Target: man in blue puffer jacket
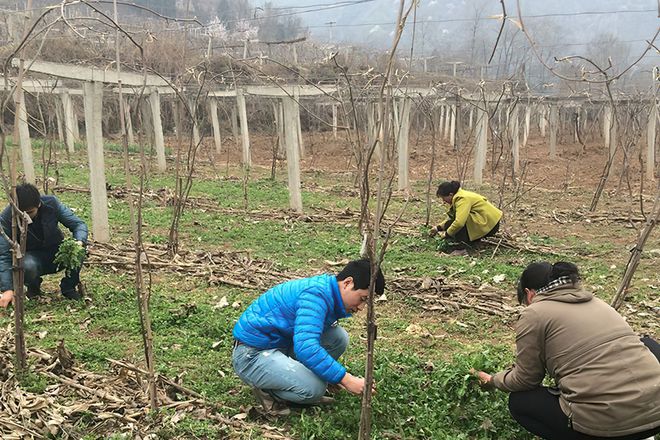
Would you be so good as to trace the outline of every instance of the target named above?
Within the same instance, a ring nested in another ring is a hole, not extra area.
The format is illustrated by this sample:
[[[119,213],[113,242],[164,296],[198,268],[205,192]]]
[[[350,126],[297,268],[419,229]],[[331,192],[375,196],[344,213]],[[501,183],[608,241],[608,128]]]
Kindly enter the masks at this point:
[[[351,375],[337,360],[348,346],[348,333],[336,323],[338,319],[345,318],[362,309],[367,299],[370,280],[370,262],[366,260],[351,261],[337,276],[327,274],[285,282],[270,289],[253,302],[240,317],[233,330],[235,341],[232,359],[235,371],[242,380],[252,387],[266,410],[271,410],[274,402],[279,401],[307,404],[317,403],[324,396],[328,384],[338,384],[352,394],[360,395],[364,388],[364,379]],[[379,271],[376,281],[375,293],[382,296],[385,285],[383,274]]]
[[[24,269],[24,281],[27,288],[27,296],[31,298],[40,295],[41,275],[56,273],[59,269],[53,261],[64,236],[58,226],[59,222],[69,229],[80,246],[85,246],[88,235],[88,229],[85,223],[73,213],[71,209],[62,203],[54,196],[41,196],[38,189],[33,184],[21,184],[16,187],[17,203],[20,210],[26,212],[33,221],[28,226],[26,241],[26,254],[23,261]],[[12,274],[12,251],[10,245],[4,236],[0,235],[0,288],[2,292],[0,299],[0,307],[7,307],[13,300],[14,296]],[[81,299],[81,295],[76,289],[80,281],[79,270],[72,270],[61,280],[60,287],[62,295],[70,299]],[[8,237],[12,237],[12,216],[11,209],[9,205],[0,215],[0,225],[4,230]]]

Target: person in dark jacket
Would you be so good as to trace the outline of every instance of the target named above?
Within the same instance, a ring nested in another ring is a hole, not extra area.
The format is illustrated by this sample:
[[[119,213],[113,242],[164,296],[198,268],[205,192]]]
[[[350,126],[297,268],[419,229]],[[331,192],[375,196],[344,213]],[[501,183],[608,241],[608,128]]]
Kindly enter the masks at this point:
[[[517,360],[511,368],[493,375],[483,372],[477,373],[481,382],[510,393],[509,406],[512,417],[531,433],[548,440],[635,440],[651,438],[660,431],[660,354],[658,343],[648,337],[640,338],[617,311],[582,287],[577,267],[571,263],[564,262],[554,263],[531,263],[522,274],[518,287],[518,301],[526,306],[516,325]],[[549,388],[542,385],[546,372],[554,381],[557,388]]]
[[[327,274],[285,282],[270,289],[254,301],[239,318],[233,330],[235,341],[232,357],[234,370],[243,381],[253,387],[253,391],[267,411],[278,411],[277,406],[284,407],[279,414],[287,414],[286,402],[304,405],[318,403],[324,397],[328,384],[337,384],[356,396],[362,394],[365,384],[364,379],[348,373],[345,367],[337,361],[348,345],[348,333],[336,322],[362,309],[367,299],[371,273],[370,261],[366,260],[351,261],[337,276]],[[376,294],[382,295],[386,284],[383,275],[379,270],[375,287]]]
[[[27,295],[30,299],[41,294],[40,287],[43,275],[56,273],[59,269],[53,261],[64,236],[58,225],[60,223],[70,230],[80,246],[85,246],[88,236],[88,229],[85,223],[73,213],[71,209],[62,203],[54,196],[41,196],[38,189],[33,184],[21,184],[16,187],[16,192],[18,208],[28,214],[32,221],[28,226],[26,249],[26,254],[23,261],[24,267],[24,281],[27,288]],[[0,288],[2,292],[0,299],[0,307],[7,307],[13,300],[14,296],[12,274],[12,251],[9,243],[4,237],[0,235]],[[76,300],[82,298],[77,288],[80,281],[80,269],[69,271],[60,281],[61,294],[67,298]],[[4,230],[8,237],[12,237],[12,217],[11,209],[9,205],[0,215],[0,225]]]

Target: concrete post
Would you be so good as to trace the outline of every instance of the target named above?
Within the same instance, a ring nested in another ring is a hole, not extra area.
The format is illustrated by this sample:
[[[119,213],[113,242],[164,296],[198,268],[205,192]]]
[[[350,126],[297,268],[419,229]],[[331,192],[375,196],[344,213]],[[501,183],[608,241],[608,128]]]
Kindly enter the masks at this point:
[[[79,127],[79,121],[78,116],[75,110],[74,102],[73,101],[73,97],[70,96],[71,100],[70,99],[71,107],[71,114],[73,123],[72,124],[72,129],[73,137],[74,141],[80,141],[81,139]]]
[[[300,150],[300,156],[303,157],[305,156],[305,149],[303,140],[302,135],[301,123],[300,118],[300,106],[299,102],[300,98],[299,94],[299,90],[296,88],[294,91],[294,97],[293,95],[294,103],[294,107],[297,115],[296,120],[296,131],[298,138],[298,142]]]
[[[658,115],[657,105],[654,100],[650,110],[647,129],[647,146],[646,169],[647,179],[653,180],[655,176],[656,162],[655,148],[656,132],[656,126]]]
[[[164,139],[161,116],[160,98],[157,90],[153,90],[149,95],[149,101],[151,109],[152,122],[154,137],[153,136],[156,153],[157,163],[157,170],[160,172],[166,172],[166,164]]]
[[[474,116],[474,107],[472,106],[470,107],[469,116],[469,130],[472,131],[474,124],[473,118]]]
[[[511,110],[509,117],[509,123],[510,135],[512,142],[512,154],[513,168],[515,173],[519,172],[520,164],[520,148],[519,125],[519,105],[514,104],[514,106]]]
[[[85,82],[83,86],[85,115],[86,136],[90,174],[90,182],[92,217],[92,232],[95,240],[99,242],[109,242],[108,206],[107,199],[102,130],[102,108],[103,84],[99,82]]]
[[[18,126],[18,132],[22,163],[26,182],[34,184],[36,181],[36,176],[34,166],[33,156],[29,131],[29,127],[28,116],[26,108],[25,97],[23,89],[16,89],[14,96],[14,100],[16,108],[16,119]]]
[[[338,110],[337,108],[337,104],[332,104],[332,110],[333,132],[333,136],[336,140],[337,136],[337,132],[338,118],[337,112]]]
[[[131,111],[128,99],[123,96],[124,104],[123,106],[124,110],[125,125],[127,133],[127,139],[129,144],[135,144],[134,133],[132,123]]]
[[[239,142],[238,116],[236,106],[233,106],[231,110],[231,116],[230,114],[231,122],[232,136],[237,146]]]
[[[550,109],[549,122],[550,129],[549,146],[550,158],[556,158],[557,154],[557,138],[559,110],[557,105],[551,105]]]
[[[450,130],[449,139],[452,149],[456,150],[456,128],[457,110],[457,106],[453,104],[450,108]]]
[[[141,116],[141,129],[146,143],[150,145],[155,145],[153,119],[150,101],[150,97],[147,95],[145,95],[143,100],[139,103],[139,109]]]
[[[528,106],[525,106],[525,117],[523,133],[522,147],[525,147],[527,143],[529,137],[531,121],[531,109],[530,105],[526,105]]]
[[[444,136],[445,140],[449,140],[451,136],[450,135],[450,130],[452,114],[452,106],[446,104],[445,108],[445,112],[444,131]]]
[[[297,212],[302,213],[303,211],[301,192],[300,169],[300,158],[299,154],[300,150],[298,143],[297,124],[296,119],[299,117],[296,111],[296,103],[294,99],[288,96],[282,98],[282,105],[284,117],[285,140],[287,157],[288,181],[290,208]]]
[[[74,146],[75,144],[74,125],[77,125],[77,121],[75,121],[71,99],[70,95],[66,90],[60,94],[60,98],[62,102],[63,111],[64,115],[64,122],[65,142],[69,153],[74,153],[75,148]]]
[[[284,122],[283,105],[281,99],[276,99],[278,100],[273,100],[272,105],[275,123],[277,134],[278,145],[277,146],[277,157],[285,157],[286,152],[285,139],[285,131]]]
[[[399,101],[399,107],[398,124],[395,126],[398,133],[397,139],[398,161],[398,190],[404,190],[409,189],[409,133],[410,121],[411,99],[405,98]]]
[[[488,114],[488,113],[485,109],[477,108],[477,128],[474,168],[474,177],[475,183],[480,184],[483,182],[483,170],[485,167],[487,151]]]
[[[218,117],[218,113],[217,102],[214,98],[210,98],[208,102],[209,112],[213,129],[216,154],[221,154],[221,135]]]
[[[546,120],[547,109],[546,106],[542,105],[539,108],[539,126],[540,134],[541,138],[545,138],[546,136],[547,118]]]
[[[63,144],[64,142],[63,114],[61,104],[57,99],[53,101],[54,106],[56,121],[56,126],[58,137],[59,142]]]
[[[612,109],[611,105],[606,105],[604,109],[603,116],[603,134],[605,147],[609,152],[610,158],[613,155],[615,147],[615,126]]]
[[[441,105],[439,115],[440,113],[439,128],[439,134],[438,132],[440,138],[443,139],[445,138],[445,129],[446,107],[445,105]]]
[[[236,94],[238,110],[238,114],[240,121],[240,126],[242,142],[242,165],[246,167],[251,167],[251,159],[250,144],[248,126],[246,106],[245,98],[242,90],[237,88]]]
[[[367,114],[367,137],[368,148],[371,148],[378,138],[376,122],[375,109],[375,104],[371,102],[367,102],[366,106]],[[375,152],[378,153],[378,147]]]
[[[194,99],[190,99],[188,102],[190,112],[192,131],[192,137],[195,148],[197,148],[200,144],[201,140],[198,123],[196,118],[197,112],[197,101]]]

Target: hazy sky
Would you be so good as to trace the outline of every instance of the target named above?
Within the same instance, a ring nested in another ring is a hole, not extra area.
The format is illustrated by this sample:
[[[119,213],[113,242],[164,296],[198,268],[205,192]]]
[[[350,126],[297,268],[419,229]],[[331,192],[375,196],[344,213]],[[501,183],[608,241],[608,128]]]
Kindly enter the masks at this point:
[[[632,51],[645,47],[644,40],[652,38],[660,23],[657,0],[583,0],[579,2],[572,0],[521,0],[521,9],[527,26],[532,33],[556,29],[555,35],[544,35],[546,44],[564,44],[562,51],[578,51],[584,46],[608,34],[613,34]],[[315,38],[327,41],[334,40],[372,45],[386,45],[390,43],[400,0],[267,0],[277,7],[287,7],[304,21]],[[480,15],[480,32],[495,37],[500,25],[499,21],[488,17],[502,12],[499,0],[422,0],[417,11],[418,32],[424,31],[427,37],[437,44],[449,44],[464,39],[473,25],[475,16]],[[507,12],[510,16],[518,16],[516,1],[506,0]],[[266,0],[256,0],[254,4],[263,4]]]

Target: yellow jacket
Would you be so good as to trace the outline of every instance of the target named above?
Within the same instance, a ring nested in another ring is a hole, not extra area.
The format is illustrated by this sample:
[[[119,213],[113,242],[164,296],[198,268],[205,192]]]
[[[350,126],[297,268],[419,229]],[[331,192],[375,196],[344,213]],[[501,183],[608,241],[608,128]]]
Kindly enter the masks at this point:
[[[447,230],[447,234],[453,237],[462,228],[466,226],[470,240],[476,240],[481,238],[488,234],[500,220],[502,216],[502,212],[488,201],[486,198],[476,193],[459,189],[453,197],[447,216],[453,222]]]

